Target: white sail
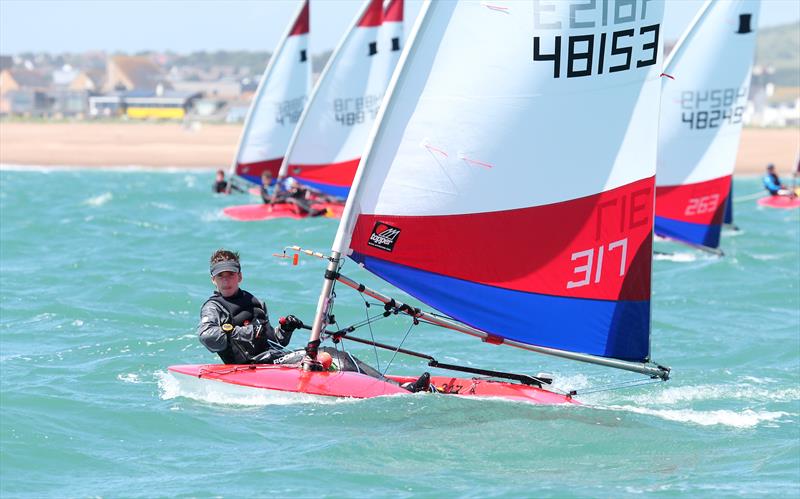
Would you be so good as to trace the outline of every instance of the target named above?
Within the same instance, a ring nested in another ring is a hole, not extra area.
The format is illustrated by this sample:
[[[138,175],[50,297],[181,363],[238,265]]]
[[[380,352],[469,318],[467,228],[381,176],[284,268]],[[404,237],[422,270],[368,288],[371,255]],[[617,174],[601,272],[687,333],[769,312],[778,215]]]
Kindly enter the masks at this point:
[[[630,2],[627,9],[601,2],[459,2],[426,3],[390,86],[389,96],[361,163],[332,249],[334,258],[347,254],[371,271],[442,312],[491,336],[492,342],[548,348],[634,362],[649,360],[650,285],[655,167],[663,1]],[[329,296],[323,288],[314,332],[322,329]]]
[[[280,178],[290,176],[304,184],[331,195],[346,197],[370,129],[375,121],[388,81],[387,68],[392,52],[379,44],[383,17],[382,0],[367,0],[327,64],[301,117],[280,170]]]
[[[260,183],[261,173],[267,170],[276,178],[291,137],[306,103],[311,87],[311,59],[308,50],[309,26],[309,0],[303,0],[292,24],[282,38],[263,74],[247,115],[232,166],[232,172],[254,183]]]
[[[749,90],[757,33],[760,0],[707,0],[670,55],[664,71],[669,76],[663,79],[657,172],[656,233],[681,241],[710,248],[717,248],[725,209],[727,204]]]

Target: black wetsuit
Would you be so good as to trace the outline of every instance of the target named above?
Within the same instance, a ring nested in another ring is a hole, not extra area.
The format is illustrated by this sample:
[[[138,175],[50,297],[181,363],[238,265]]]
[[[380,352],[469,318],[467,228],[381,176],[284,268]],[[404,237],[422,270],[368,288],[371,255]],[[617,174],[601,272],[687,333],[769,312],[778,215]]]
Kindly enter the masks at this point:
[[[227,298],[216,292],[205,302],[201,309],[201,321],[198,327],[198,333],[201,343],[211,351],[217,353],[226,364],[270,363],[276,358],[286,354],[281,348],[288,344],[292,334],[284,332],[280,326],[273,328],[270,324],[265,304],[250,293],[240,289],[236,294]],[[235,327],[227,334],[222,328],[223,324],[230,324]]]
[[[228,188],[228,182],[224,180],[220,180],[222,181],[216,181],[213,186],[213,192],[218,193],[226,193]]]

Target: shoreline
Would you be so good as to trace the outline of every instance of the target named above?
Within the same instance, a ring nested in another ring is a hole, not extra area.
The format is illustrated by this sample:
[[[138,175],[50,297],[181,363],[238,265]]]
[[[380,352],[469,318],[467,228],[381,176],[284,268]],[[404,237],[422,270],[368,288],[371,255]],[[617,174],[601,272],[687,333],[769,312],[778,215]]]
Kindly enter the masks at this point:
[[[175,123],[89,123],[85,122],[33,123],[0,121],[0,167],[5,170],[30,168],[97,168],[113,170],[195,170],[200,171],[229,168],[238,143],[242,125],[210,124],[188,127]],[[774,163],[780,176],[792,173],[800,148],[800,128],[777,129],[757,128],[743,128],[734,174],[739,175],[761,175],[767,163]]]

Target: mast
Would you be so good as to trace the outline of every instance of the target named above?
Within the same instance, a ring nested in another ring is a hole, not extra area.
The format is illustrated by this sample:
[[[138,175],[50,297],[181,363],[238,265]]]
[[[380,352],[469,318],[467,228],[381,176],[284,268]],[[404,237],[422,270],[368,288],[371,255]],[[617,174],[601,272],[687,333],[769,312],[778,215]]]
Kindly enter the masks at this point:
[[[374,125],[370,133],[364,153],[361,158],[353,182],[350,194],[347,199],[332,247],[331,252],[317,306],[309,341],[310,344],[319,341],[321,333],[327,325],[327,314],[332,303],[331,294],[342,255],[346,254],[350,235],[355,218],[358,214],[358,204],[363,193],[363,189],[361,180],[365,169],[371,160],[373,147],[382,130],[381,123],[389,107],[394,105],[392,97],[397,87],[403,79],[405,72],[405,62],[414,48],[414,42],[418,34],[430,21],[432,6],[430,0],[426,0],[403,50],[398,63],[398,69],[394,72]]]
[[[267,81],[275,65],[280,57],[284,47],[289,37],[293,34],[305,11],[305,17],[309,16],[309,0],[303,0],[297,10],[292,22],[284,33],[275,51],[270,59],[260,80],[254,97],[252,103],[247,112],[243,128],[238,141],[237,146],[230,169],[229,173],[230,177],[236,174],[236,168],[240,158],[245,139],[248,137],[254,114],[263,96]]]

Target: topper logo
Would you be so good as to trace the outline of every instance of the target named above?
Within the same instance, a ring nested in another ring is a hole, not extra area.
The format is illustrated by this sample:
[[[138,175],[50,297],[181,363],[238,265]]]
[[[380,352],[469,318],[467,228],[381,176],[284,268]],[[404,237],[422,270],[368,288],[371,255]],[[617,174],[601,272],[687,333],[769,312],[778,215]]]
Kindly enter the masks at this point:
[[[400,232],[400,228],[393,227],[381,222],[376,222],[372,232],[368,240],[368,245],[386,251],[392,251]]]

